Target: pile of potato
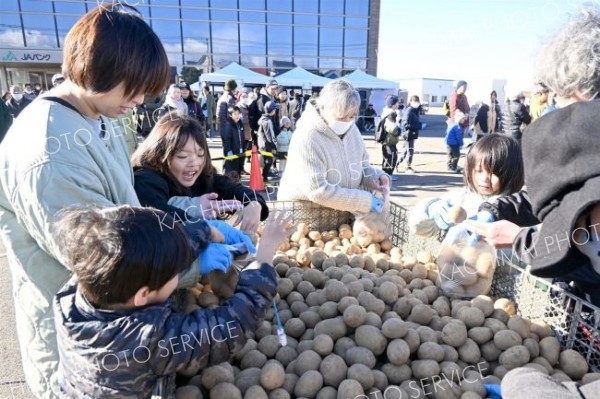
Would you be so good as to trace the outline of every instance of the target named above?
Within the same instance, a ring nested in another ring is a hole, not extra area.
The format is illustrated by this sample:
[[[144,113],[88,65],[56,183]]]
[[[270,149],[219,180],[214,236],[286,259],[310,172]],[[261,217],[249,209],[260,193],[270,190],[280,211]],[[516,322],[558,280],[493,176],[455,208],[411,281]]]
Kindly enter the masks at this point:
[[[281,346],[276,332],[274,312],[271,308],[261,326],[240,352],[229,362],[207,368],[195,376],[188,376],[187,385],[177,388],[177,398],[276,399],[296,398],[351,399],[365,395],[374,398],[431,398],[440,399],[451,398],[474,399],[487,397],[483,383],[498,383],[509,370],[522,366],[531,367],[561,380],[580,380],[584,383],[600,378],[600,374],[589,373],[586,361],[578,352],[571,350],[561,352],[559,343],[546,323],[517,316],[515,306],[507,299],[494,299],[481,295],[470,300],[448,299],[436,285],[438,274],[433,255],[422,251],[415,256],[405,256],[388,241],[372,242],[365,249],[355,240],[350,225],[342,225],[337,231],[309,232],[303,224],[289,241],[283,244],[272,262],[280,278],[276,300],[280,318],[287,336],[287,346]],[[214,307],[221,301],[209,283],[188,291],[186,310],[191,311],[199,306]]]

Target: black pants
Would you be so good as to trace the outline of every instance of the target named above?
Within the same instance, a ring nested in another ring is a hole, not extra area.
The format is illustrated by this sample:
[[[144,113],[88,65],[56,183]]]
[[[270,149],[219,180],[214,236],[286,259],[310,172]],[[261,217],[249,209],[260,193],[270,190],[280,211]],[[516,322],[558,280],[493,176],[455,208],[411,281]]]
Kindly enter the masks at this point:
[[[224,164],[224,173],[226,174],[233,171],[240,173],[243,169],[244,159],[244,157],[240,156],[241,157],[236,159],[230,160],[226,160]]]
[[[400,153],[398,164],[401,164],[406,158],[407,160],[407,166],[410,168],[413,160],[414,150],[414,144],[415,140],[406,140],[408,141],[404,141],[403,148],[401,152]]]
[[[274,163],[274,157],[268,156],[263,156],[263,168],[262,173],[263,181],[266,181],[270,172],[270,170]],[[275,147],[269,146],[266,147],[261,150],[263,150],[275,154],[276,150]]]
[[[398,154],[396,145],[391,146],[389,145],[383,145],[382,148],[383,159],[383,163],[382,167],[383,171],[389,174],[392,174],[397,162]]]
[[[448,164],[447,162],[447,164],[449,169],[454,170],[456,170],[458,165],[458,161],[460,157],[460,146],[456,145],[447,145]]]

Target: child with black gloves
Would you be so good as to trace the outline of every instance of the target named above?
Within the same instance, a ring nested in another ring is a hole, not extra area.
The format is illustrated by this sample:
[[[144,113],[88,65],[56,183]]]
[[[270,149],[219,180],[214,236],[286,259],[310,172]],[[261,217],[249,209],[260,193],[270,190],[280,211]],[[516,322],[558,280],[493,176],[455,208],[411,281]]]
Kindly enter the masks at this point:
[[[246,332],[256,330],[277,291],[277,275],[270,262],[282,240],[291,233],[291,216],[278,211],[269,217],[257,253],[256,260],[241,272],[235,293],[215,309],[198,309],[188,314],[178,312],[168,299],[177,286],[179,273],[187,267],[198,254],[181,223],[176,223],[171,215],[156,209],[122,206],[112,208],[75,210],[67,211],[57,224],[57,236],[62,237],[61,251],[66,257],[64,264],[76,275],[54,297],[54,311],[60,357],[58,381],[65,398],[148,398],[160,377],[188,369],[199,369],[226,361],[246,343]],[[159,220],[174,227],[165,229]]]

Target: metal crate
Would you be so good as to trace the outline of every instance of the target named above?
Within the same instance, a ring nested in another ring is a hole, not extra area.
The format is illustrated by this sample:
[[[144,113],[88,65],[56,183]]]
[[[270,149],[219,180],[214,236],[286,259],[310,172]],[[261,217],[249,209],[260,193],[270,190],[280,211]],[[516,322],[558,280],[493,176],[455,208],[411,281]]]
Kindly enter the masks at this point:
[[[592,370],[600,372],[600,309],[586,301],[545,280],[535,277],[528,272],[525,265],[520,263],[505,251],[498,251],[498,260],[490,295],[497,298],[504,297],[512,300],[517,306],[518,314],[529,319],[541,319],[551,326],[564,349],[575,349],[585,357]],[[312,229],[321,231],[337,229],[340,224],[352,222],[352,214],[323,207],[307,201],[292,201],[282,202],[275,201],[267,203],[271,209],[287,210],[293,213],[295,224],[304,222]],[[414,255],[421,250],[427,250],[434,254],[438,254],[444,234],[442,231],[437,237],[425,238],[410,233],[408,223],[409,210],[399,205],[392,203],[390,208],[392,231],[391,241],[407,254]]]

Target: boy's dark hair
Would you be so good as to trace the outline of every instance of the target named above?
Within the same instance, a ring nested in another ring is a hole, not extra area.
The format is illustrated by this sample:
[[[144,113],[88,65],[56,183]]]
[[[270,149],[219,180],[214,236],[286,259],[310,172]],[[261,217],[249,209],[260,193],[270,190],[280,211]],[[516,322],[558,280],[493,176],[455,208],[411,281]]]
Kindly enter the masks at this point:
[[[206,141],[206,136],[200,123],[191,117],[172,114],[167,114],[160,119],[146,138],[132,155],[132,166],[137,167],[147,167],[153,169],[170,176],[170,173],[168,164],[172,157],[185,146],[189,138],[193,138],[198,145],[204,152],[205,160],[203,168],[199,174],[205,175],[214,173],[208,145]]]
[[[116,207],[101,209],[69,209],[63,212],[54,228],[59,240],[61,251],[66,257],[67,266],[75,273],[79,287],[86,298],[94,305],[100,307],[108,305],[127,303],[141,287],[147,286],[152,290],[158,290],[179,273],[187,269],[194,259],[194,252],[187,235],[181,224],[175,223],[173,217],[159,210],[151,208],[138,208],[124,205]]]
[[[62,74],[79,86],[100,93],[105,93],[123,83],[125,96],[129,97],[143,93],[149,93],[153,96],[157,96],[169,82],[170,70],[168,58],[160,40],[143,19],[136,8],[116,2],[114,3],[103,3],[97,8],[85,14],[71,29],[67,35],[63,48],[64,57],[62,67]]]
[[[523,159],[520,145],[516,140],[508,136],[500,134],[490,134],[477,141],[467,154],[466,164],[465,183],[470,190],[476,186],[472,179],[472,171],[480,161],[486,169],[498,177],[500,182],[500,192],[493,194],[498,195],[508,195],[520,191],[524,184],[524,172]]]
[[[228,115],[230,115],[230,116],[235,112],[241,112],[240,108],[236,105],[229,105],[228,110]]]

